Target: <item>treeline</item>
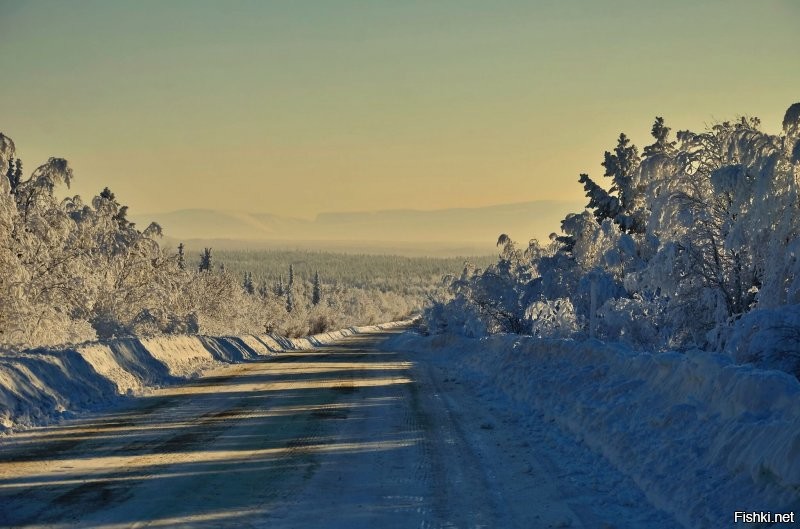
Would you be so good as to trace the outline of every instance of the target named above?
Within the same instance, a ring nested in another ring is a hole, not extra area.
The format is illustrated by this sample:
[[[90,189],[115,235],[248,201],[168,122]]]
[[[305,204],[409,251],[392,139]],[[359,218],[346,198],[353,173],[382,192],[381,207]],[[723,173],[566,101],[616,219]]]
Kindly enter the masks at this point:
[[[79,195],[60,199],[54,193],[59,186],[69,187],[74,175],[65,159],[52,158],[26,176],[12,140],[0,133],[0,321],[0,347],[15,348],[55,345],[121,336],[172,333],[229,334],[275,332],[291,336],[349,326],[403,318],[420,307],[422,298],[367,288],[352,288],[343,283],[315,286],[310,278],[298,277],[280,294],[271,288],[256,288],[251,273],[249,287],[241,274],[215,265],[211,249],[206,255],[189,255],[182,249],[166,250],[160,246],[161,228],[154,222],[142,230],[127,219],[127,209],[107,187],[86,203]]]
[[[466,259],[477,266],[488,266],[496,259],[491,256],[457,257],[443,258],[364,254],[350,254],[304,250],[215,250],[215,257],[229,270],[239,275],[250,273],[254,282],[272,285],[286,280],[288,268],[292,266],[295,277],[307,282],[313,281],[315,274],[319,273],[323,283],[332,287],[339,286],[355,287],[369,290],[376,289],[385,292],[392,292],[406,296],[416,296],[424,300],[431,292],[433,286],[441,283],[442,277],[462,268]]]
[[[796,372],[800,369],[800,219],[798,197],[800,170],[800,104],[793,104],[786,113],[781,136],[761,132],[759,120],[751,117],[718,124],[703,132],[681,131],[673,139],[663,119],[657,117],[652,128],[653,142],[641,151],[622,133],[613,149],[605,153],[602,165],[611,185],[606,189],[585,173],[579,179],[589,200],[585,211],[568,215],[561,224],[561,232],[544,245],[534,240],[521,249],[505,235],[497,241],[503,252],[497,262],[483,269],[465,269],[460,276],[451,278],[448,297],[437,301],[426,310],[429,329],[475,335],[506,332],[555,337],[596,337],[653,349],[728,349],[741,360],[765,363]]]

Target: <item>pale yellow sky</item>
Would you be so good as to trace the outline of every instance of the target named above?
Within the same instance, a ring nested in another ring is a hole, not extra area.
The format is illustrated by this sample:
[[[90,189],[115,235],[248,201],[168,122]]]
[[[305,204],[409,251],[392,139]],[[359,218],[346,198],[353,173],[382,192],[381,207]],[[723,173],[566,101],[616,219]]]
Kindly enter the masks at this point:
[[[28,171],[52,155],[69,158],[76,174],[73,192],[91,197],[107,185],[136,213],[193,208],[237,209],[311,218],[319,212],[412,208],[470,207],[542,199],[580,200],[579,172],[599,175],[603,151],[612,147],[619,132],[626,131],[640,147],[648,143],[653,117],[661,114],[674,129],[693,128],[742,114],[761,116],[766,129],[777,133],[784,110],[800,98],[800,73],[796,55],[800,45],[800,3],[792,1],[500,1],[384,1],[294,2],[120,1],[28,2],[0,0],[0,71],[3,79],[0,130],[15,140]]]

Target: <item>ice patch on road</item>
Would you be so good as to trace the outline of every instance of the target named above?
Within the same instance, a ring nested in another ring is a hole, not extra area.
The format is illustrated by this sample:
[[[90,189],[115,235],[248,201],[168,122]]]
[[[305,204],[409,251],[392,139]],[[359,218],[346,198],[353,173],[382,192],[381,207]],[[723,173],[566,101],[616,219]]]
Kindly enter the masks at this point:
[[[44,424],[85,411],[103,408],[147,389],[177,383],[194,377],[202,370],[221,363],[234,363],[289,351],[306,350],[332,343],[345,337],[362,333],[399,327],[410,322],[393,322],[385,324],[344,329],[302,338],[288,338],[272,335],[254,335],[219,337],[195,335],[164,336],[149,338],[128,338],[89,343],[62,350],[39,349],[20,352],[0,352],[0,432],[7,433],[17,429]]]

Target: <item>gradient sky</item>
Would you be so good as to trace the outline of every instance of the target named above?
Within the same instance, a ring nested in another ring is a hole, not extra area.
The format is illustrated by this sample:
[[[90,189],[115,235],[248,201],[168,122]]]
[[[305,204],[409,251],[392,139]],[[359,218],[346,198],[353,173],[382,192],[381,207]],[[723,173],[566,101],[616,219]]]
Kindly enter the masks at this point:
[[[68,158],[77,174],[72,192],[90,197],[108,185],[136,214],[194,207],[242,210],[308,217],[324,211],[475,206],[543,199],[580,200],[579,172],[600,176],[603,151],[612,147],[619,132],[626,131],[640,147],[648,143],[653,117],[661,114],[674,129],[696,128],[742,114],[762,117],[765,130],[778,133],[784,110],[800,98],[800,1],[469,1],[175,1],[87,1],[23,2],[0,0],[0,130],[14,139],[28,171],[52,156]]]

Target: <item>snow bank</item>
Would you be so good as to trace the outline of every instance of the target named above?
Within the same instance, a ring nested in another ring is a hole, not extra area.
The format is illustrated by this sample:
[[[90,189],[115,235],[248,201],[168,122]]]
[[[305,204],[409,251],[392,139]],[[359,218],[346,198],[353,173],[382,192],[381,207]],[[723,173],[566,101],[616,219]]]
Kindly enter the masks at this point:
[[[634,479],[654,505],[673,514],[681,523],[690,528],[714,528],[732,526],[734,511],[797,512],[800,505],[800,382],[784,372],[760,370],[750,366],[735,365],[725,356],[703,352],[650,354],[634,352],[624,346],[591,341],[551,340],[514,336],[492,336],[480,340],[450,336],[423,337],[406,332],[392,341],[391,347],[420,352],[435,351],[450,358],[453,368],[501,389],[525,411],[537,410],[604,456],[620,470]]]
[[[373,326],[356,327],[300,338],[286,338],[273,335],[254,335],[219,337],[188,335],[119,339],[85,344],[62,350],[39,349],[21,352],[0,352],[0,432],[46,423],[83,411],[102,408],[146,389],[180,382],[196,376],[204,369],[220,363],[234,363],[293,350],[303,350],[325,345],[351,335],[401,326],[410,322],[395,322]]]
[[[738,363],[752,363],[759,367],[778,369],[790,373],[800,374],[800,305],[787,305],[776,308],[768,309],[755,309],[745,314],[732,325],[722,331],[718,345]]]

